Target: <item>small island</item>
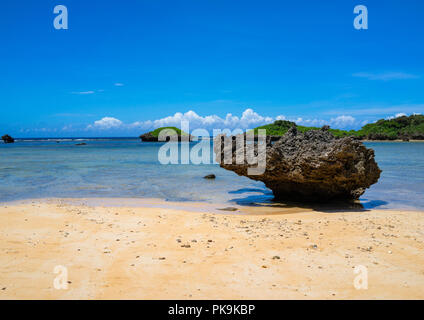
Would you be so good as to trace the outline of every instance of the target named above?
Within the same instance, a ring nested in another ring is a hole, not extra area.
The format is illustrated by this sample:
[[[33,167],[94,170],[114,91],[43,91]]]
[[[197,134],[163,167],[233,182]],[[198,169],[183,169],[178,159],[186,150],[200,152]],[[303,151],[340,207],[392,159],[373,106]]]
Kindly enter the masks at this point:
[[[410,116],[403,116],[392,119],[381,119],[374,123],[368,124],[357,130],[351,130],[349,131],[329,128],[328,130],[335,138],[352,137],[361,140],[387,140],[391,141],[398,140],[406,141],[413,140],[424,140],[424,115],[412,115]],[[279,140],[291,127],[295,126],[298,132],[304,133],[311,130],[320,130],[321,128],[315,127],[297,126],[294,122],[283,120],[277,120],[274,123],[258,127],[253,130],[256,136],[259,129],[266,129],[267,136],[270,136],[273,141]]]
[[[149,132],[140,135],[140,139],[144,142],[158,142],[160,133],[166,137],[164,141],[180,141],[182,140],[182,136],[184,136],[188,137],[187,141],[192,141],[192,137],[187,133],[175,127],[161,127]]]
[[[9,135],[7,134],[1,137],[1,138],[4,142],[4,143],[8,144],[6,143],[13,143],[15,142],[14,138],[13,138]]]

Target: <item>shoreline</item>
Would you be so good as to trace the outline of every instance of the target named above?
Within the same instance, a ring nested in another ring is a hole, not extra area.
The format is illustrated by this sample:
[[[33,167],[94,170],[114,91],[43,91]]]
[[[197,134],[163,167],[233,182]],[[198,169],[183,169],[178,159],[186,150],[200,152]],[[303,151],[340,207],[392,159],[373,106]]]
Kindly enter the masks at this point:
[[[413,139],[406,141],[400,139],[396,139],[394,140],[359,140],[362,142],[417,142],[421,143],[424,142],[424,140],[411,140]]]
[[[84,204],[85,198],[71,204],[65,198],[48,201],[28,200],[24,203],[1,203],[0,211],[0,299],[424,299],[424,256],[419,253],[424,251],[424,211],[386,210],[317,211],[300,208],[282,208],[254,207],[240,214],[222,211],[218,214],[210,211],[213,205],[179,203],[179,208],[138,206],[119,207]],[[369,278],[367,291],[354,289],[354,267],[360,265],[366,266]],[[55,276],[54,269],[58,264],[68,269],[69,285],[67,290],[55,290],[53,283]]]
[[[135,140],[141,142],[139,143],[146,142],[157,142],[166,143],[166,141],[143,141],[138,137],[74,137],[70,138],[64,137],[56,137],[50,138],[52,137],[40,138],[15,138],[15,143],[20,142],[58,142],[56,141],[64,142],[87,141],[104,141],[115,140],[120,141],[131,140],[131,141]],[[424,139],[412,139],[405,141],[401,139],[389,140],[374,140],[360,139],[361,142],[424,142]],[[212,140],[215,138],[212,136],[210,137],[203,137],[203,139]],[[189,141],[192,142],[197,142],[195,141]],[[201,136],[197,138],[202,138]]]
[[[115,208],[150,208],[184,210],[194,212],[205,212],[219,214],[254,215],[279,214],[283,214],[291,212],[363,212],[372,210],[385,211],[398,211],[411,212],[422,211],[420,207],[408,205],[399,205],[391,207],[384,207],[369,205],[369,199],[359,200],[351,202],[314,203],[302,202],[281,202],[270,200],[260,201],[232,201],[216,202],[196,200],[186,200],[182,201],[157,198],[141,197],[137,198],[121,197],[82,197],[62,198],[56,197],[38,198],[18,199],[14,200],[0,201],[0,208],[3,206],[12,206],[36,203],[78,205],[92,207]],[[226,208],[230,208],[233,210],[222,210]]]

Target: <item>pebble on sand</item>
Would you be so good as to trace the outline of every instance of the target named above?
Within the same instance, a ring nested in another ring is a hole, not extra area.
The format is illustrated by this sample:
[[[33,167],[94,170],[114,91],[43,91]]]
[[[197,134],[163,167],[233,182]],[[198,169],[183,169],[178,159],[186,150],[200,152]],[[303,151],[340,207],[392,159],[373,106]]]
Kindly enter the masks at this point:
[[[224,208],[218,208],[218,210],[223,211],[237,211],[238,209],[234,207],[226,207]]]

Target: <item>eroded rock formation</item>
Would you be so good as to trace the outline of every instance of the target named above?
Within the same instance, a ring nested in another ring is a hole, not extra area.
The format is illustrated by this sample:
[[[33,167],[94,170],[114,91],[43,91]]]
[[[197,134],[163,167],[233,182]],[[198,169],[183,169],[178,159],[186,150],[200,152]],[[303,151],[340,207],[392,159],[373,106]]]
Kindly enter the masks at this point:
[[[358,199],[365,191],[369,187],[378,181],[381,172],[374,158],[374,151],[365,147],[361,142],[350,137],[337,139],[328,131],[328,127],[324,127],[320,130],[312,130],[303,134],[298,132],[296,127],[292,127],[287,133],[273,144],[271,138],[267,136],[266,148],[266,164],[265,173],[258,175],[249,175],[247,170],[250,166],[245,159],[243,164],[236,164],[237,146],[233,136],[232,143],[225,145],[223,135],[216,137],[214,147],[217,162],[224,168],[233,171],[239,175],[264,182],[266,186],[272,190],[276,199],[307,202],[325,202],[333,200],[351,200]],[[226,152],[232,154],[232,164],[226,164],[222,160]],[[257,149],[257,141],[254,145]],[[265,155],[259,154],[259,158]]]
[[[2,136],[1,138],[4,142],[5,143],[14,143],[15,141],[11,136],[6,134],[7,135]]]

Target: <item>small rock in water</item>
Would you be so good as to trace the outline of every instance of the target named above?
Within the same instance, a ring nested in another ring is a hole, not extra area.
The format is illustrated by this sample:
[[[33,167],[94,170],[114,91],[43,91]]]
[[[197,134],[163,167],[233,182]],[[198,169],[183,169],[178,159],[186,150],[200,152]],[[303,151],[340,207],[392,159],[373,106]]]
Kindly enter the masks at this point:
[[[1,138],[4,142],[5,143],[13,143],[15,142],[14,138],[13,138],[9,135],[5,134],[7,135],[2,136]]]
[[[211,174],[204,176],[204,179],[214,179],[217,177],[213,174]]]

